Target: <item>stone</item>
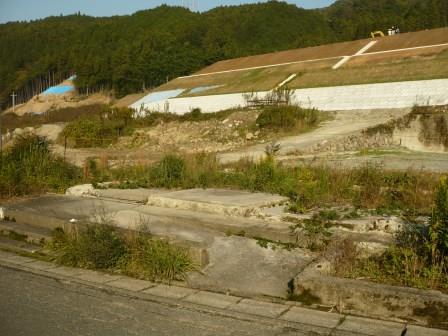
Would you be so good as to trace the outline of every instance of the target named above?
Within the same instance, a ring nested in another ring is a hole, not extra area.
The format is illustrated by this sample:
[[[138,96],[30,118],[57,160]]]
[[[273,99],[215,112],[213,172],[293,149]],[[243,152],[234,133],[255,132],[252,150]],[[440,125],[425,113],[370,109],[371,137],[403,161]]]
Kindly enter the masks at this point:
[[[5,218],[5,209],[2,207],[0,207],[0,220],[4,220]]]
[[[246,140],[252,140],[254,138],[254,134],[250,132],[246,134]]]
[[[73,196],[81,197],[92,196],[97,196],[97,193],[94,188],[92,184],[86,184],[82,185],[78,185],[70,188],[66,190],[66,195]]]

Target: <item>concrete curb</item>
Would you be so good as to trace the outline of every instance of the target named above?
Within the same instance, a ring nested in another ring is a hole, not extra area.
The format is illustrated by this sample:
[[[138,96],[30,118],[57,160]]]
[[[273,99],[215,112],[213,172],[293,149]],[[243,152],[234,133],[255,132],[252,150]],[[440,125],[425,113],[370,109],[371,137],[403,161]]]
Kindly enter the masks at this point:
[[[346,334],[376,336],[380,330],[380,335],[399,335],[403,329],[403,323],[376,320],[307,309],[286,301],[275,303],[244,298],[174,286],[169,286],[118,275],[113,275],[95,271],[58,266],[54,264],[6,252],[0,251],[0,265],[6,267],[36,274],[61,281],[68,281],[141,299],[206,311],[213,310],[223,314],[237,318],[255,318],[264,320],[268,323],[278,322],[295,324],[319,334],[330,335]],[[428,336],[448,336],[448,331],[414,326],[409,326],[407,336],[423,335]]]

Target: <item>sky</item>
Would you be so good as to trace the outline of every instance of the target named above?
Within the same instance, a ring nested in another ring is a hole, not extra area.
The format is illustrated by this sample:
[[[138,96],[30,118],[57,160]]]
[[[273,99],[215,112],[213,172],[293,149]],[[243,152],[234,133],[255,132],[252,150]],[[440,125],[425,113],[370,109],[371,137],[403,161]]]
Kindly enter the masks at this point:
[[[0,23],[12,21],[22,21],[43,18],[49,16],[66,15],[76,13],[79,11],[83,14],[94,16],[107,16],[131,14],[139,10],[152,8],[162,4],[175,5],[180,5],[187,2],[192,3],[193,0],[168,0],[163,1],[153,0],[0,0]],[[247,3],[266,2],[258,0],[194,0],[197,3],[200,11],[205,11],[218,6],[225,5],[237,5]],[[328,6],[336,0],[289,0],[286,2],[305,8],[315,8]]]

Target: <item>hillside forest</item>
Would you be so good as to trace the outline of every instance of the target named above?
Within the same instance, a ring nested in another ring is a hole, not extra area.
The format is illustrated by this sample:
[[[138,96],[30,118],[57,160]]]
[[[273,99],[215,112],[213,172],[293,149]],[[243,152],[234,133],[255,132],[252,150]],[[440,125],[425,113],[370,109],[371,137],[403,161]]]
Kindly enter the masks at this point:
[[[164,5],[153,9],[138,12],[132,15],[96,18],[78,14],[54,17],[28,22],[12,22],[0,25],[0,104],[4,107],[10,104],[10,94],[15,91],[25,96],[39,91],[60,79],[77,74],[76,85],[80,92],[100,90],[111,90],[117,97],[155,87],[173,78],[191,73],[216,61],[243,56],[350,40],[365,38],[374,30],[385,30],[394,24],[404,32],[448,26],[448,0],[339,0],[327,8],[307,10],[283,2],[277,1],[246,5],[219,7],[203,13],[197,13],[181,7],[171,7]]]

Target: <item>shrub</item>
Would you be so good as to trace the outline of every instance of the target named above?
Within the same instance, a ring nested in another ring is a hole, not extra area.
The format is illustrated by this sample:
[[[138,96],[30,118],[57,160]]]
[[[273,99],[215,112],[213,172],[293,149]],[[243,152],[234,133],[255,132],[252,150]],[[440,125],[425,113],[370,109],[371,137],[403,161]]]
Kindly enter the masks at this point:
[[[292,105],[285,106],[271,106],[265,107],[258,117],[256,122],[260,128],[266,128],[288,130],[296,129],[305,130],[310,128],[316,125],[318,121],[318,111],[315,109],[304,109],[298,106]]]
[[[443,178],[437,188],[435,199],[435,206],[434,206],[430,222],[430,231],[429,231],[431,243],[431,251],[434,256],[437,253],[444,256],[448,256],[448,183],[446,178]]]
[[[98,119],[92,119],[82,118],[67,124],[60,136],[61,139],[66,139],[69,146],[77,148],[98,147],[108,145],[116,141],[118,136],[117,126],[109,122],[105,122]]]
[[[126,235],[121,234],[113,227],[106,224],[89,224],[84,227],[73,227],[69,230],[57,229],[53,231],[53,238],[48,245],[51,252],[53,260],[62,265],[92,269],[103,269],[127,274],[134,277],[151,280],[178,280],[185,279],[187,272],[195,269],[188,250],[174,246],[165,241],[152,239],[148,232],[137,232]]]
[[[184,179],[186,170],[186,164],[184,159],[178,156],[169,154],[165,156],[158,165],[156,169],[156,177],[155,175],[156,184],[161,187],[166,187],[168,188],[177,187],[181,185]]]
[[[161,279],[170,280],[185,280],[187,272],[194,270],[195,268],[191,260],[187,249],[176,247],[163,240],[152,240],[148,235],[142,234],[138,234],[134,237],[128,238],[127,242],[128,246],[128,252],[125,258],[121,262],[121,267],[126,274],[136,277],[153,280]]]
[[[54,231],[52,242],[49,244],[51,249],[56,252],[55,260],[60,263],[66,265],[94,269],[111,269],[115,267],[120,259],[126,252],[124,241],[118,234],[113,227],[101,224],[92,224],[83,229],[72,229],[65,233],[61,228]]]
[[[45,138],[34,136],[24,136],[16,140],[13,146],[0,157],[0,196],[9,196],[29,194],[34,192],[57,191],[62,191],[80,180],[80,173],[79,169],[65,162],[61,159],[51,153],[48,142]]]

